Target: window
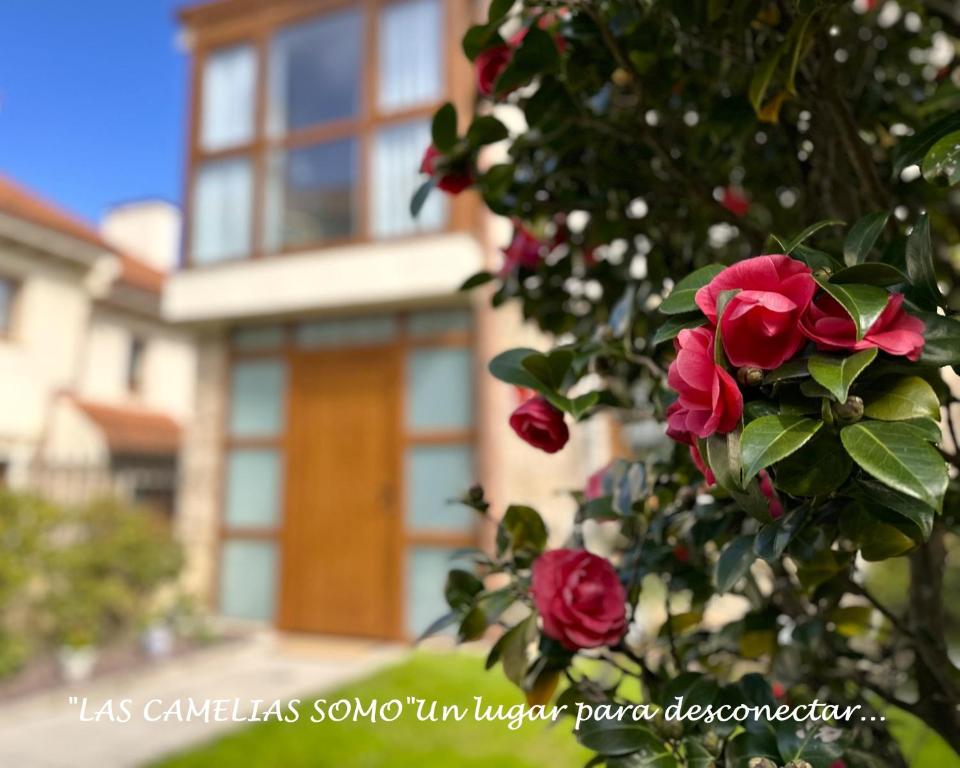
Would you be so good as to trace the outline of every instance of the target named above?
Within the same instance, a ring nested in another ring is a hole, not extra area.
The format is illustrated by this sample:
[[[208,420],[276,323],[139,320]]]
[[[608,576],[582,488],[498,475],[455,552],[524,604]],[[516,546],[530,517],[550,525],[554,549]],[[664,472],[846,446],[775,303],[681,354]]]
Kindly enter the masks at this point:
[[[270,105],[269,110],[271,134],[278,136],[325,122],[355,117],[359,114],[361,98],[363,19],[360,10],[352,9],[327,15],[308,23],[286,28],[277,35],[271,53]]]
[[[254,133],[254,100],[256,76],[256,57],[254,48],[248,44],[214,52],[205,62],[203,76],[203,100],[201,110],[201,145],[205,150],[215,151],[247,143],[252,140]]]
[[[195,263],[204,264],[249,255],[251,239],[252,178],[250,161],[245,158],[234,158],[210,163],[200,168],[196,175],[193,205],[191,250]]]
[[[0,278],[0,335],[9,335],[12,330],[14,315],[14,306],[18,288],[18,284],[13,280],[6,278]]]
[[[146,343],[141,337],[133,336],[130,340],[128,355],[126,378],[126,382],[127,390],[132,393],[139,393],[142,387],[144,360],[144,356],[146,348]]]
[[[379,0],[334,10],[266,30],[267,44],[259,47],[244,41],[212,51],[197,64],[202,68],[197,160],[193,170],[189,250],[191,264],[197,265],[317,246],[335,241],[391,237],[441,229],[448,220],[447,202],[442,195],[432,195],[416,221],[409,214],[409,201],[420,180],[418,166],[430,139],[429,120],[435,108],[449,96],[445,72],[445,0]]]

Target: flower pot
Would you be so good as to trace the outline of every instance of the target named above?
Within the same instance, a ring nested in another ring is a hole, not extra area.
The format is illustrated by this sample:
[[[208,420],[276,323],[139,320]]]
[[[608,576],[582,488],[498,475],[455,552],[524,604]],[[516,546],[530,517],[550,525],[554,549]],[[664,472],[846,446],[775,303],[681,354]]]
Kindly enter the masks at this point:
[[[73,683],[82,682],[90,679],[94,670],[98,656],[98,650],[92,646],[65,646],[61,647],[58,653],[58,659],[61,676],[65,681]]]

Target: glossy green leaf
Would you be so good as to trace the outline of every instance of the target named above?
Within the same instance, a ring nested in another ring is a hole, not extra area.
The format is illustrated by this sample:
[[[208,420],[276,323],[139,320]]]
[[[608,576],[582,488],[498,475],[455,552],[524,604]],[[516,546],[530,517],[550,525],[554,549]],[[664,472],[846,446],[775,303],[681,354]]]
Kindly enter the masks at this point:
[[[471,148],[476,148],[501,141],[509,137],[509,133],[505,125],[496,118],[489,115],[483,115],[474,119],[467,131],[467,141]]]
[[[656,346],[666,341],[673,339],[684,329],[690,329],[702,326],[706,323],[706,319],[700,312],[694,313],[686,313],[670,317],[658,327],[653,339],[653,345]]]
[[[483,589],[483,582],[470,572],[458,569],[454,569],[448,573],[444,594],[448,605],[453,609],[462,609],[470,605],[474,599]]]
[[[536,350],[528,348],[516,348],[504,352],[494,357],[490,362],[488,366],[490,373],[497,379],[506,383],[537,390],[542,386],[536,377],[523,366],[523,360],[533,355],[540,354]]]
[[[417,218],[424,205],[435,185],[434,178],[427,178],[418,188],[411,199],[410,206],[410,213],[413,218]]]
[[[555,349],[545,354],[536,352],[525,357],[521,361],[522,367],[531,374],[544,386],[551,389],[558,389],[563,385],[564,379],[569,371],[573,360],[573,353],[567,349]]]
[[[837,301],[838,301],[855,323],[857,340],[862,339],[866,332],[879,316],[887,304],[890,295],[882,288],[875,286],[852,284],[841,284],[818,280],[821,287]]]
[[[441,153],[448,153],[453,149],[458,139],[457,130],[457,115],[456,110],[452,103],[447,102],[434,113],[431,130],[433,144]]]
[[[915,297],[916,302],[922,309],[935,310],[942,301],[942,296],[936,282],[933,260],[933,250],[928,216],[924,213],[918,219],[907,240],[906,251],[906,261],[907,273],[914,291],[911,295]]]
[[[898,177],[904,169],[911,165],[920,164],[933,146],[943,137],[960,130],[960,111],[956,111],[947,115],[904,139],[895,150],[895,160],[892,168],[893,176]]]
[[[833,226],[841,226],[846,225],[844,221],[836,219],[828,219],[816,222],[808,226],[792,239],[784,242],[784,253],[789,255],[799,246],[822,229]]]
[[[852,469],[852,461],[844,449],[838,438],[833,432],[824,429],[819,431],[809,442],[784,460],[774,465],[774,486],[788,494],[801,497],[820,496],[826,495],[838,489],[848,478]]]
[[[960,319],[945,316],[930,312],[914,314],[925,323],[924,337],[925,343],[919,362],[937,366],[954,365],[960,365]]]
[[[865,262],[867,256],[882,232],[889,218],[889,212],[877,212],[866,215],[855,223],[851,228],[844,242],[844,262],[849,267]]]
[[[748,98],[756,113],[760,114],[769,88],[779,63],[785,51],[783,47],[778,47],[763,60],[756,68],[748,86]]]
[[[873,388],[864,393],[864,415],[870,418],[885,421],[898,421],[916,418],[928,418],[937,421],[940,417],[940,403],[935,391],[927,381],[917,376],[908,376],[893,380],[886,379]]]
[[[715,582],[717,589],[721,594],[727,592],[745,575],[756,558],[754,550],[754,535],[742,535],[732,540],[722,551],[717,563],[715,574]]]
[[[507,509],[498,527],[497,536],[497,550],[501,554],[511,549],[517,559],[530,560],[543,551],[547,542],[547,530],[541,517],[533,508],[514,504]]]
[[[809,377],[810,373],[808,369],[808,358],[796,358],[787,362],[775,369],[767,373],[764,377],[763,384],[769,384],[792,380],[801,379]]]
[[[743,481],[747,482],[763,468],[782,460],[797,450],[813,437],[822,426],[823,422],[796,416],[775,415],[762,417],[753,421],[745,427],[740,440],[740,453],[743,470]]]
[[[495,276],[491,273],[484,270],[473,275],[465,280],[458,289],[458,291],[465,292],[485,284],[493,280]]]
[[[503,18],[512,8],[516,0],[492,0],[488,13],[488,22],[501,22]]]
[[[909,418],[900,423],[912,429],[923,439],[931,443],[938,444],[942,438],[942,433],[940,423],[932,418],[925,417]]]
[[[698,310],[695,300],[696,292],[702,287],[710,283],[712,279],[725,268],[721,265],[709,265],[691,273],[677,283],[671,292],[660,305],[659,310],[662,314],[674,315]]]
[[[901,284],[908,281],[907,275],[892,265],[880,262],[866,262],[845,268],[831,275],[830,283],[855,283],[885,287]]]
[[[868,474],[896,491],[923,502],[940,511],[948,480],[945,462],[942,456],[910,427],[891,422],[864,421],[845,427],[841,432],[841,439],[845,448],[853,460]]]
[[[843,264],[838,261],[831,255],[821,250],[810,247],[804,244],[794,246],[791,252],[791,256],[802,261],[813,270],[824,269],[829,270],[830,273],[835,273],[843,270]],[[785,250],[785,246],[781,246],[781,250]]]
[[[821,354],[815,354],[808,360],[808,368],[813,379],[827,389],[835,397],[838,402],[843,403],[847,400],[849,389],[855,380],[870,364],[877,356],[877,348],[869,348],[847,356],[840,356]]]
[[[846,492],[848,496],[862,501],[868,510],[878,506],[893,511],[915,525],[920,532],[922,539],[926,540],[932,532],[935,515],[934,509],[927,504],[912,497],[896,491],[884,484],[865,476],[852,484]]]
[[[923,177],[930,183],[938,183],[952,186],[960,182],[960,131],[955,131],[939,139],[930,149],[925,156],[921,165]]]
[[[808,518],[808,510],[801,506],[762,527],[755,537],[754,551],[757,556],[772,562],[779,559],[794,536]]]
[[[628,719],[622,720],[598,718],[584,721],[577,732],[577,738],[583,746],[602,755],[616,757],[640,752],[646,757],[670,753],[666,746],[646,726]]]

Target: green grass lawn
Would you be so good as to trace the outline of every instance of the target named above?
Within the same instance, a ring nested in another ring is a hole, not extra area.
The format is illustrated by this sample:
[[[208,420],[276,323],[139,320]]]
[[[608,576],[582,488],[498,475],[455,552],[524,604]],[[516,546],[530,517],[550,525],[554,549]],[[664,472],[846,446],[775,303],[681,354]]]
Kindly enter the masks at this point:
[[[475,722],[470,716],[459,723],[419,722],[407,712],[396,723],[310,723],[314,696],[303,696],[306,706],[296,724],[266,723],[243,728],[207,746],[156,764],[157,768],[328,768],[445,768],[580,768],[590,756],[571,737],[572,720],[563,719],[553,728],[547,723],[528,723],[511,732],[505,723]],[[514,705],[524,700],[499,671],[485,673],[480,656],[465,654],[432,655],[424,653],[369,678],[323,696],[329,703],[341,698],[384,701],[409,696],[472,707],[473,696],[482,696],[485,705]]]
[[[396,723],[310,723],[311,705],[316,696],[303,696],[305,702],[299,722],[289,724],[272,722],[242,728],[205,747],[156,763],[154,768],[378,768],[484,768],[580,768],[591,755],[576,744],[571,734],[572,722],[568,717],[553,727],[544,723],[525,724],[514,732],[503,723],[477,722],[470,715],[461,722],[436,723],[418,722],[409,710]],[[518,692],[498,671],[484,672],[481,657],[468,654],[420,654],[394,667],[323,696],[329,703],[341,698],[384,701],[411,696],[472,708],[473,696],[482,696],[485,705],[513,705],[523,701]],[[910,768],[953,768],[960,763],[947,746],[913,717],[898,711],[886,712]]]

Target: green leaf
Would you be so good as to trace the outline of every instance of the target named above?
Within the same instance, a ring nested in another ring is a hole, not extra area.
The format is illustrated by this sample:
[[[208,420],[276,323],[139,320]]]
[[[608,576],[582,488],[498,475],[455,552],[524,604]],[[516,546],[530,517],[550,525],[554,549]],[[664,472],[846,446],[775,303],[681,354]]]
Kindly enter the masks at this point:
[[[507,15],[513,7],[515,0],[492,0],[488,14],[488,23],[501,22],[503,17]]]
[[[499,23],[490,24],[476,25],[470,28],[465,34],[462,40],[462,46],[464,53],[468,59],[473,60],[483,51],[495,45],[503,42],[498,32]]]
[[[623,721],[608,719],[591,719],[583,722],[577,732],[577,738],[584,747],[599,754],[613,757],[629,755],[642,752],[645,757],[653,758],[662,754],[671,755],[666,746],[645,726],[627,719]]]
[[[437,110],[433,118],[431,131],[433,144],[441,153],[448,153],[453,149],[458,139],[457,130],[457,115],[456,110],[452,103],[448,102]]]
[[[483,589],[483,582],[473,574],[464,570],[454,569],[448,574],[444,592],[447,604],[454,610],[463,609],[471,605],[474,599]]]
[[[490,362],[488,366],[490,373],[496,378],[506,383],[539,391],[542,387],[538,379],[531,374],[523,365],[523,360],[533,355],[541,354],[536,350],[528,348],[516,348],[504,352],[494,357]]]
[[[573,360],[573,353],[567,349],[555,349],[545,354],[537,352],[524,357],[521,362],[522,367],[534,376],[544,386],[551,389],[558,389],[563,385],[564,379],[571,367]]]
[[[473,606],[466,614],[461,621],[458,630],[458,642],[467,642],[476,640],[482,637],[488,626],[487,618],[482,608],[478,606]]]
[[[530,507],[518,505],[511,505],[506,511],[503,518],[498,527],[497,538],[497,550],[501,553],[512,550],[516,559],[528,560],[532,559],[541,553],[547,545],[547,531],[542,519],[538,513]]]
[[[859,374],[863,372],[877,356],[877,348],[869,348],[845,357],[840,357],[832,355],[816,354],[809,359],[808,366],[809,371],[814,380],[826,388],[836,398],[839,403],[843,403],[847,400],[849,389]]]
[[[664,314],[673,315],[699,310],[695,300],[695,293],[702,287],[710,283],[714,277],[723,271],[724,267],[720,265],[709,265],[691,273],[677,283],[669,295],[663,301],[659,307],[659,311]]]
[[[896,149],[892,172],[893,178],[897,178],[906,167],[921,163],[926,155],[940,139],[960,129],[960,111],[956,111],[945,116],[912,135],[904,139]]]
[[[675,338],[682,330],[700,327],[706,323],[706,319],[700,312],[672,316],[659,326],[653,338],[653,345],[656,346],[664,342]]]
[[[843,269],[843,265],[826,252],[801,244],[793,248],[791,254],[794,258],[798,258],[813,270],[826,269],[833,273],[837,273]]]
[[[744,482],[748,481],[756,475],[765,467],[782,460],[804,445],[823,426],[822,422],[797,416],[777,415],[762,417],[751,422],[745,427],[740,440],[740,451]]]
[[[522,687],[527,670],[528,664],[527,650],[531,642],[535,639],[537,632],[536,615],[532,614],[521,622],[509,630],[495,643],[486,660],[486,669],[491,669],[498,661],[502,661],[505,676],[518,687]]]
[[[765,375],[762,383],[767,384],[806,378],[810,375],[808,368],[808,358],[797,358],[788,361]]]
[[[846,222],[836,219],[828,219],[817,222],[807,227],[796,236],[790,240],[784,243],[784,252],[787,256],[800,245],[821,229],[832,226],[844,226]]]
[[[940,417],[940,403],[935,391],[927,381],[917,376],[907,376],[896,380],[891,383],[887,380],[864,394],[864,415],[870,418],[885,421],[899,421],[916,418],[928,418],[938,421]]]
[[[905,420],[900,423],[908,426],[916,432],[918,436],[930,443],[937,444],[942,440],[942,434],[940,425],[935,419],[924,417],[918,417]]]
[[[820,430],[809,442],[790,456],[774,466],[774,484],[776,488],[790,495],[801,497],[819,496],[831,493],[841,486],[849,476],[852,468],[852,461],[845,451],[837,436],[828,430]]]
[[[473,275],[463,282],[457,291],[463,292],[468,291],[485,284],[493,280],[495,276],[491,273],[484,270]]]
[[[912,523],[918,528],[924,540],[928,539],[932,532],[935,515],[934,510],[927,504],[916,499],[896,491],[881,483],[869,478],[865,477],[858,480],[846,491],[847,495],[864,503],[868,509],[877,506],[893,511]]]
[[[482,175],[479,182],[479,186],[486,199],[493,198],[499,198],[506,194],[510,187],[514,179],[515,167],[512,163],[500,163],[492,166]]]
[[[430,193],[434,189],[435,183],[434,178],[429,178],[424,181],[416,191],[411,199],[410,206],[410,213],[413,218],[417,218]]]
[[[877,212],[866,215],[855,223],[851,228],[844,242],[844,261],[848,267],[860,264],[866,261],[866,257],[875,244],[883,230],[889,218],[889,212]]]
[[[908,279],[906,275],[894,266],[881,262],[865,262],[843,269],[831,275],[830,283],[855,283],[885,287],[906,283]]]
[[[488,114],[475,118],[468,129],[466,137],[470,148],[476,148],[501,141],[509,137],[508,129],[498,119]]]
[[[925,156],[921,166],[924,179],[932,184],[940,183],[950,186],[960,183],[960,131],[955,131],[939,139],[930,149]]]
[[[534,25],[528,27],[522,42],[515,50],[509,64],[498,78],[496,84],[496,93],[504,94],[524,85],[534,78],[544,73],[553,71],[558,67],[560,59],[555,41],[549,33]]]
[[[715,582],[718,592],[722,594],[727,592],[745,575],[756,558],[754,550],[754,535],[742,535],[732,540],[723,550],[718,560],[715,573]]]
[[[889,297],[887,291],[882,288],[875,286],[851,284],[839,284],[822,280],[818,280],[819,285],[842,306],[854,321],[856,330],[856,338],[860,340],[886,307]]]
[[[794,536],[802,526],[806,519],[807,510],[803,508],[797,508],[776,520],[762,527],[756,536],[754,544],[754,551],[756,555],[768,561],[772,562],[779,559]]]
[[[761,112],[771,82],[778,65],[784,53],[784,49],[781,45],[763,60],[755,70],[748,87],[748,97],[757,115]]]
[[[936,282],[933,261],[933,253],[928,215],[924,213],[920,217],[907,239],[906,250],[906,261],[907,273],[915,292],[915,298],[921,309],[934,310],[941,304],[942,297]]]
[[[924,335],[925,345],[920,359],[921,363],[938,366],[955,365],[960,365],[960,320],[954,317],[948,317],[931,312],[927,313],[912,313],[925,323]]]
[[[864,421],[844,428],[841,432],[841,439],[846,450],[856,463],[870,475],[893,489],[925,503],[939,511],[941,507],[948,480],[945,462],[941,455],[925,441],[910,427],[895,423]]]

